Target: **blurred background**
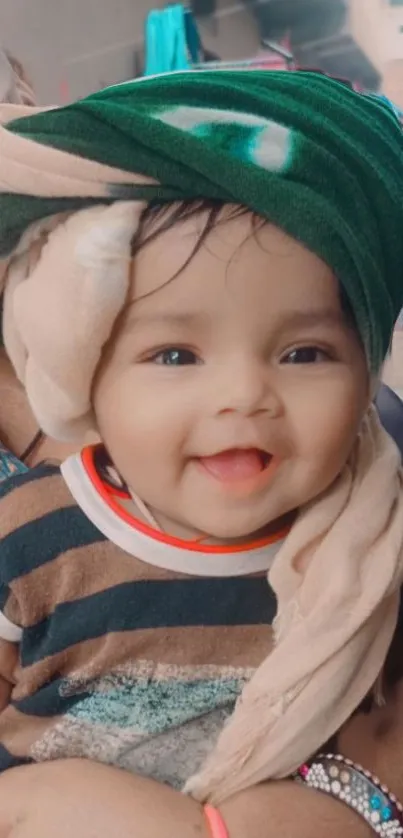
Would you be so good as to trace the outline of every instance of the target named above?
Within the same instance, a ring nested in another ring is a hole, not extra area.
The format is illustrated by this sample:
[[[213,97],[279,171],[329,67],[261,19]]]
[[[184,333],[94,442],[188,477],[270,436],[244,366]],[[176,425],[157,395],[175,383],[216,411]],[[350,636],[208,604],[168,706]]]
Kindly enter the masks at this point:
[[[403,0],[190,0],[186,7],[196,20],[206,58],[224,61],[251,60],[268,57],[262,43],[267,40],[285,46],[292,52],[298,64],[345,77],[364,89],[381,90],[403,108]],[[104,87],[142,74],[144,67],[144,38],[149,13],[166,7],[164,0],[68,0],[1,0],[2,44],[22,61],[42,103],[64,103]]]

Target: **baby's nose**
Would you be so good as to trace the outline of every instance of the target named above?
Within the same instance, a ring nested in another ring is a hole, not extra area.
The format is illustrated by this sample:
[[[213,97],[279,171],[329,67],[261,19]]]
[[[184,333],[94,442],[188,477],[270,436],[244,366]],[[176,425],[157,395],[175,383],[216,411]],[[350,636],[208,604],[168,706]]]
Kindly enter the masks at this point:
[[[215,395],[217,407],[217,413],[236,412],[246,415],[253,415],[260,412],[266,412],[272,416],[277,415],[281,409],[281,403],[267,368],[263,365],[245,360],[241,361],[223,368],[222,373],[216,383],[216,390]]]

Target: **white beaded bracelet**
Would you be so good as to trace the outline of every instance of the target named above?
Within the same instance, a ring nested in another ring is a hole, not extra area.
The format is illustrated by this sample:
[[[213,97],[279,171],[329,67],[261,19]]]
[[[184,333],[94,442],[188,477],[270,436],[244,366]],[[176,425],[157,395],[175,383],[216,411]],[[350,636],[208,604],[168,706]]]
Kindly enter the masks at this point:
[[[378,778],[358,765],[340,755],[328,754],[321,754],[299,768],[295,775],[294,779],[312,788],[330,795],[334,798],[343,802],[363,818],[376,834],[384,838],[403,838],[403,807],[397,799],[386,786],[381,784]]]

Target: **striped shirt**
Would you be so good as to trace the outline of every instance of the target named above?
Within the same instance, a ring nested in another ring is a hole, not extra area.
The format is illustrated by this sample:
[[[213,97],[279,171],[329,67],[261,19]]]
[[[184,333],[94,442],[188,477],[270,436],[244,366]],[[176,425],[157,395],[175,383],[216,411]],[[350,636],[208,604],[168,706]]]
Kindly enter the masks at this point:
[[[208,755],[246,682],[270,650],[275,598],[267,583],[267,571],[281,543],[281,535],[245,547],[217,548],[179,541],[155,532],[133,517],[96,475],[92,448],[62,466],[42,466],[4,481],[0,486],[0,637],[19,644],[19,659],[14,674],[15,683],[9,706],[0,713],[0,770],[26,762],[72,757],[86,757],[117,765],[181,788]]]

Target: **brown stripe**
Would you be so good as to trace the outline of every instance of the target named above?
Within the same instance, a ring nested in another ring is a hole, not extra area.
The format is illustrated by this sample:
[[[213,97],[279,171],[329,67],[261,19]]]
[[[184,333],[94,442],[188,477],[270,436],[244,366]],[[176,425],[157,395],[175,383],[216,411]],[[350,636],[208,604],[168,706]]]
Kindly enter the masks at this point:
[[[61,508],[75,506],[76,503],[59,473],[50,476],[44,477],[39,480],[21,485],[2,500],[2,511],[0,527],[0,537],[4,538],[23,525],[36,521],[43,516]]]
[[[150,565],[132,556],[110,542],[106,541],[64,552],[53,560],[16,579],[10,586],[15,597],[21,608],[20,624],[25,627],[33,625],[53,612],[56,606],[62,602],[78,600],[99,593],[122,583],[146,580],[167,580],[180,578],[180,574]],[[8,618],[13,621],[11,616],[7,613]]]
[[[272,650],[272,631],[267,625],[234,627],[200,627],[164,629],[152,629],[108,634],[103,637],[83,642],[61,653],[40,661],[25,669],[19,669],[13,698],[17,700],[27,697],[55,677],[73,677],[86,681],[103,676],[120,666],[131,661],[149,661],[177,666],[199,666],[208,665],[249,668],[256,668]]]

